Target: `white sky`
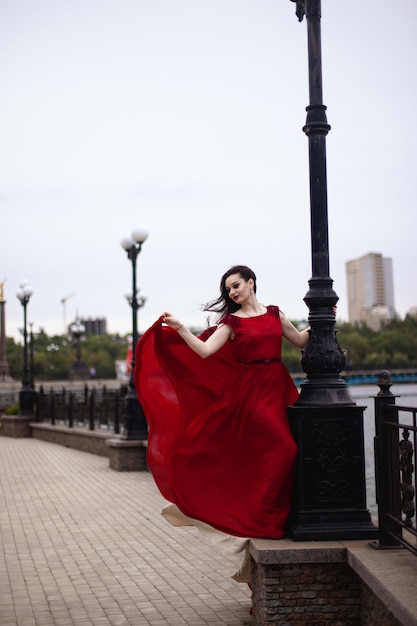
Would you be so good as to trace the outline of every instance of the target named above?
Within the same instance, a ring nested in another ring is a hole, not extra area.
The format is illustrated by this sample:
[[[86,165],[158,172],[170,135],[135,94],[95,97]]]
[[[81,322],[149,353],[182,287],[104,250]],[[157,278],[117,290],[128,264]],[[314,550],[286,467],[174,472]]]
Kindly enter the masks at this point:
[[[0,193],[1,210],[0,277],[5,283],[7,334],[18,337],[23,321],[22,308],[15,295],[22,277],[29,279],[34,290],[27,318],[50,334],[63,331],[63,297],[76,292],[67,302],[65,319],[107,317],[109,332],[130,332],[131,312],[124,295],[131,290],[131,266],[119,241],[139,224],[150,232],[138,260],[138,285],[149,298],[139,317],[140,331],[146,329],[166,308],[188,324],[202,327],[206,318],[199,305],[217,296],[220,277],[234,263],[249,264],[258,275],[258,297],[264,304],[277,303],[290,318],[301,319],[309,313],[303,301],[311,274],[310,223],[308,185],[308,141],[302,130],[308,98],[307,39],[306,22],[298,23],[293,2],[285,0],[1,0],[0,9]],[[395,307],[402,317],[417,301],[415,270],[417,265],[416,218],[417,4],[415,0],[381,0],[376,2],[322,0],[322,38],[324,101],[332,129],[327,137],[330,270],[339,299],[338,316],[347,320],[345,262],[371,251],[393,258]]]

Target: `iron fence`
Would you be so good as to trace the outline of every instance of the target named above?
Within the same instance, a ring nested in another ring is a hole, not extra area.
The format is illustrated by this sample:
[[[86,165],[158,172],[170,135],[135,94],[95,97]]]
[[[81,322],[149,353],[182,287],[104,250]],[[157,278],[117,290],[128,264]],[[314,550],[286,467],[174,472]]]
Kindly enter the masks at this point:
[[[37,395],[36,410],[36,421],[49,423],[53,425],[64,425],[70,427],[86,427],[90,430],[105,429],[117,435],[123,426],[125,410],[125,399],[127,392],[127,387],[122,385],[116,390],[108,390],[104,385],[101,389],[89,388],[86,384],[83,388],[72,390],[51,388],[47,391],[41,386]]]
[[[382,371],[378,380],[380,391],[375,398],[375,436],[374,440],[376,495],[378,509],[379,547],[384,548],[403,546],[417,556],[417,531],[415,519],[415,502],[416,470],[414,462],[417,434],[417,407],[409,407],[396,405],[394,396],[390,390],[392,382],[389,372]]]

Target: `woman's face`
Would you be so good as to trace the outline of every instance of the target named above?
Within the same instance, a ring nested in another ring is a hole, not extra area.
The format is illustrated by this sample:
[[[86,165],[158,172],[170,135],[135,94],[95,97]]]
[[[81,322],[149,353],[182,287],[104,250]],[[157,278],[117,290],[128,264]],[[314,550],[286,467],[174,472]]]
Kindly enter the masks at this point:
[[[247,281],[239,274],[232,274],[226,279],[225,283],[225,287],[227,292],[230,299],[236,303],[241,305],[251,294],[253,290],[253,282],[252,278]]]

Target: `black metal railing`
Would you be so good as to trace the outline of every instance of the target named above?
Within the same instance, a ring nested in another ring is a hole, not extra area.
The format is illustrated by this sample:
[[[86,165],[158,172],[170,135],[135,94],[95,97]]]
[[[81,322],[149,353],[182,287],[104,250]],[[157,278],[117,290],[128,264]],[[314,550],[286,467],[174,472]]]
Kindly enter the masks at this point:
[[[390,390],[392,382],[389,372],[384,371],[379,374],[378,384],[380,391],[375,398],[375,436],[374,440],[375,462],[376,497],[378,509],[379,548],[403,546],[417,556],[417,529],[415,519],[415,501],[416,471],[414,461],[417,433],[417,407],[409,407],[396,405],[394,396]]]
[[[64,425],[70,427],[86,427],[90,430],[105,429],[116,434],[120,433],[124,418],[124,409],[127,387],[123,385],[117,390],[108,390],[104,385],[101,389],[90,388],[86,385],[82,388],[69,390],[64,387],[60,390],[52,387],[47,391],[41,386],[37,395],[36,414],[36,421],[49,423],[53,425]]]

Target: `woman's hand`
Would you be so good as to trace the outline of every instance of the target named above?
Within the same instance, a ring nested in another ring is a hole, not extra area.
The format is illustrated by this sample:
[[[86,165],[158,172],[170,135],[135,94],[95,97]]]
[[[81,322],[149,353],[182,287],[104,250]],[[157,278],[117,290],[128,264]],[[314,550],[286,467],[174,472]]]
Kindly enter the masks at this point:
[[[164,312],[161,317],[163,323],[179,332],[181,337],[192,350],[202,358],[206,358],[210,356],[220,349],[232,335],[232,328],[226,324],[220,324],[210,337],[205,341],[196,336],[178,319],[168,312]]]
[[[175,330],[180,330],[183,326],[182,322],[176,318],[170,313],[165,311],[162,315],[162,319],[164,323]]]

